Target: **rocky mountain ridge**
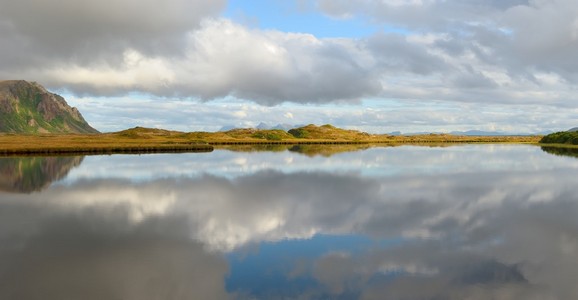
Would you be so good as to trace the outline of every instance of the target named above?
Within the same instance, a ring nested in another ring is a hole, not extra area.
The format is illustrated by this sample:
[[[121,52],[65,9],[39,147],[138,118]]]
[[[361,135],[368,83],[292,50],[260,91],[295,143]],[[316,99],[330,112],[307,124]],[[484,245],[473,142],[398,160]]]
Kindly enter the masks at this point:
[[[30,82],[23,80],[6,80],[0,82],[0,132],[10,133],[98,133],[98,131],[89,125],[77,109],[69,106],[63,97],[48,91],[42,86],[35,82]]]

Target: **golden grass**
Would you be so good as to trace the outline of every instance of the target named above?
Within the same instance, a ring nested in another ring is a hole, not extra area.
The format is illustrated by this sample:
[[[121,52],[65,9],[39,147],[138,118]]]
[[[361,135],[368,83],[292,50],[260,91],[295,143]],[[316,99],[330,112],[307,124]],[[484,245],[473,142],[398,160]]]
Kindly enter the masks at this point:
[[[164,136],[154,137],[127,137],[116,134],[64,135],[52,135],[44,134],[42,135],[0,135],[0,154],[27,154],[36,153],[40,154],[77,153],[125,153],[164,152],[188,152],[199,151],[204,152],[213,150],[213,147],[207,144],[193,143],[185,139]]]
[[[212,151],[213,146],[232,145],[281,145],[366,144],[389,144],[393,145],[408,144],[422,144],[426,145],[441,144],[470,143],[522,143],[537,144],[541,137],[537,136],[457,136],[445,134],[436,134],[405,136],[379,135],[371,134],[325,126],[318,127],[310,125],[306,127],[309,137],[297,138],[283,131],[275,130],[237,129],[225,132],[183,132],[143,128],[138,127],[114,133],[92,134],[50,134],[32,135],[0,134],[0,154],[85,153],[169,152]]]

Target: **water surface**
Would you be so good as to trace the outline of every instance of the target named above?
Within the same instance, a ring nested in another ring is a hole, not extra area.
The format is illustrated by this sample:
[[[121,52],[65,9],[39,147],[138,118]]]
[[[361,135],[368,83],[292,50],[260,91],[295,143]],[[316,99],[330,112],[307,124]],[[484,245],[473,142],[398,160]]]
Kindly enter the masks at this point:
[[[532,146],[483,145],[439,148],[413,147],[317,150],[309,148],[273,149],[276,151],[217,150],[212,153],[33,158],[0,158],[0,299],[572,299],[578,297],[578,197],[575,192],[578,175],[578,158]]]

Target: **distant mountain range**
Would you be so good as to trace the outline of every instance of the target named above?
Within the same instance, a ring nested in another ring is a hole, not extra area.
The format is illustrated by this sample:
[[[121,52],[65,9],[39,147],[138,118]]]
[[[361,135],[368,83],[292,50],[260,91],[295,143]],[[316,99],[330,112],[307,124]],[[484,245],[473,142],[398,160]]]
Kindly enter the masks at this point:
[[[294,125],[282,123],[280,123],[276,125],[270,125],[266,123],[262,122],[255,127],[255,129],[265,130],[269,130],[276,129],[287,131],[296,128],[306,126],[305,124],[300,124]],[[219,131],[223,132],[226,131],[239,128],[234,125],[227,125],[222,127]]]
[[[515,133],[507,132],[491,131],[471,130],[466,131],[453,131],[445,134],[457,135],[462,136],[516,136],[539,135],[544,135],[549,134],[554,132],[552,131],[545,131],[533,133]],[[266,123],[262,122],[254,128],[256,129],[263,130],[279,129],[286,131],[297,128],[307,126],[302,124],[297,125],[283,124],[279,124],[272,126]],[[436,134],[444,134],[444,132],[415,132],[403,133],[400,131],[388,132],[387,134],[395,136],[406,135],[412,136],[413,135],[425,135],[433,133]],[[223,132],[239,128],[231,124],[223,127],[218,131]],[[578,132],[578,127],[573,129]]]
[[[49,92],[38,83],[21,80],[0,81],[0,133],[98,133],[98,131],[89,125],[77,109],[69,106],[62,96]],[[467,131],[451,131],[450,135],[475,136],[493,136],[532,135],[527,133],[526,134],[473,130]],[[276,125],[272,125],[262,122],[255,128],[261,130],[269,130],[276,129],[285,131],[306,126],[302,124],[288,124],[280,123]],[[219,131],[224,132],[238,128],[233,125],[222,126]],[[403,133],[403,135],[419,135],[434,133],[438,134],[442,132],[416,132],[414,133]],[[552,133],[552,131],[532,133],[536,135],[544,135]],[[402,135],[400,131],[390,132],[390,135]],[[574,127],[568,131],[578,131],[578,127]]]
[[[508,132],[492,131],[470,130],[467,131],[452,131],[446,134],[449,134],[459,136],[521,136],[540,135],[544,135],[552,133],[554,131],[544,131],[532,133],[516,133]],[[397,131],[389,133],[392,135],[421,135],[434,133],[435,134],[443,134],[443,132],[422,132],[402,133]]]
[[[516,133],[508,132],[490,131],[471,130],[467,131],[454,131],[450,132],[450,134],[455,135],[476,136],[513,136],[534,135],[542,135],[552,133],[552,131],[545,131],[533,133]]]
[[[69,106],[65,100],[61,96],[49,92],[42,86],[34,82],[29,82],[22,80],[9,80],[5,81],[0,81],[0,132],[9,133],[98,133],[98,131],[89,125],[77,109]]]

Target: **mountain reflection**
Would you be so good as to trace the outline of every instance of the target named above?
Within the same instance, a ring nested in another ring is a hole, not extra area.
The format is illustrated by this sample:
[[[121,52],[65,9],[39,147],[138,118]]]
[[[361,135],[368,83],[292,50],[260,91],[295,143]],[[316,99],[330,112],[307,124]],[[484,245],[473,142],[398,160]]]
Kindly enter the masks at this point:
[[[492,169],[420,174],[399,172],[395,175],[363,176],[359,170],[332,172],[315,169],[291,172],[280,169],[261,170],[232,178],[207,174],[157,178],[148,180],[84,179],[29,195],[9,194],[0,201],[0,299],[66,299],[87,293],[95,299],[320,299],[575,299],[578,294],[574,279],[578,277],[578,197],[575,192],[576,165],[569,165],[552,168],[551,155],[532,158],[533,170]],[[500,151],[491,151],[479,165],[491,165],[504,159]],[[519,159],[529,155],[522,147],[510,153]],[[155,156],[142,156],[142,168],[146,168]],[[401,150],[400,155],[410,155],[413,149]],[[448,154],[463,148],[447,148]],[[487,151],[491,148],[480,147],[477,151]]]
[[[53,182],[61,179],[65,177],[71,169],[77,167],[81,164],[84,157],[82,156],[68,157],[55,156],[51,157],[0,157],[0,191],[23,193],[28,193],[42,190],[48,186]]]

